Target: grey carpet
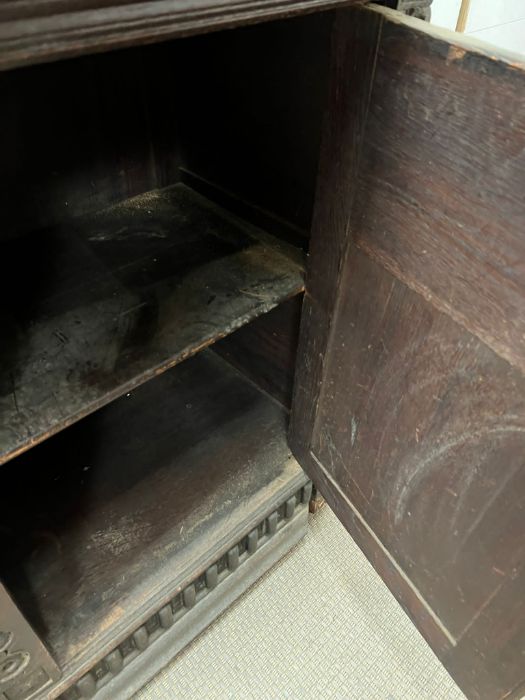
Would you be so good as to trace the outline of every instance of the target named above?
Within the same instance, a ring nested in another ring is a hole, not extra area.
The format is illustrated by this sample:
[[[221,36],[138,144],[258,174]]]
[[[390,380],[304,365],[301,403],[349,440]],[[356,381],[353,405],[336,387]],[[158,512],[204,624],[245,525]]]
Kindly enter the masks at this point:
[[[460,700],[464,697],[361,552],[330,510],[326,506],[315,516],[311,516],[309,532],[305,539],[255,585],[167,667],[135,696],[135,700],[343,700]]]

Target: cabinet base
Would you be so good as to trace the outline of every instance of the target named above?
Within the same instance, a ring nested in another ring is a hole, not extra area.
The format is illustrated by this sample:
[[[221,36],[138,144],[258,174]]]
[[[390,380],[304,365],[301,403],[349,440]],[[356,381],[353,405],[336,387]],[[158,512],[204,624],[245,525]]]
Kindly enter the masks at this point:
[[[308,483],[297,492],[293,493],[268,516],[254,526],[248,534],[239,541],[232,542],[231,547],[189,585],[166,604],[72,687],[60,696],[61,700],[83,700],[89,698],[100,700],[128,699],[156,674],[299,541],[306,532],[308,521],[308,507],[312,485]],[[261,537],[256,536],[261,532],[266,533]]]

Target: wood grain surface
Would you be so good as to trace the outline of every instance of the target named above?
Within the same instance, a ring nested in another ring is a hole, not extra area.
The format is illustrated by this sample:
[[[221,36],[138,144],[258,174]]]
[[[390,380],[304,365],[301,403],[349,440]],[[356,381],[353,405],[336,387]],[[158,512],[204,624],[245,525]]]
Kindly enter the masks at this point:
[[[521,698],[525,646],[524,567],[525,439],[525,282],[523,225],[525,221],[525,69],[513,58],[494,55],[491,49],[386,10],[338,10],[332,46],[331,106],[325,126],[292,416],[291,443],[296,455],[470,699]]]
[[[8,68],[140,43],[150,43],[178,36],[231,27],[238,25],[291,16],[335,7],[342,4],[342,0],[225,0],[109,0],[11,0],[0,7],[0,69]],[[352,0],[356,5],[364,0]]]
[[[521,66],[444,41],[400,23],[386,23],[378,54],[357,192],[354,229],[357,245],[435,306],[479,338],[521,371],[525,371],[525,239],[524,233],[525,133],[525,57]]]
[[[212,562],[224,554],[224,547],[243,537],[254,522],[267,516],[284,495],[303,485],[306,477],[290,453],[286,438],[286,412],[212,352],[204,351],[17,459],[4,477],[0,500],[0,529],[3,543],[0,576],[55,657],[64,674],[60,685],[54,686],[53,697],[95,663]]]
[[[291,406],[294,376],[302,303],[302,295],[298,295],[276,307],[213,345],[212,349],[253,381],[262,389],[274,397],[289,410]]]
[[[0,379],[0,462],[4,462],[224,336],[303,289],[302,262],[289,248],[217,207],[182,185],[150,192],[64,226],[2,243],[1,310],[2,340]]]

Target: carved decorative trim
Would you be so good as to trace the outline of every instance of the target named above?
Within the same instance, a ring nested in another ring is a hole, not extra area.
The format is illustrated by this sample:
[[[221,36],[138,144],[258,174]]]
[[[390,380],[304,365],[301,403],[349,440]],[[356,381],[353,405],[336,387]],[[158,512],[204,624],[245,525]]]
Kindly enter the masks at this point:
[[[14,636],[12,632],[0,629],[0,684],[5,683],[14,679],[22,673],[29,666],[31,659],[31,655],[29,651],[22,649],[13,649],[13,642]]]
[[[0,4],[0,70],[121,47],[166,40],[170,38],[267,20],[281,18],[338,7],[351,1],[362,4],[364,0],[11,0]]]
[[[232,573],[242,566],[255,552],[259,550],[288,522],[309,504],[312,492],[312,483],[308,482],[265,518],[182,590],[96,664],[79,681],[60,696],[60,700],[83,700],[96,697],[97,692],[126,667],[187,613],[189,609],[199,604],[204,597]]]
[[[47,651],[39,638],[35,633],[4,587],[0,583],[0,698],[16,698],[16,700],[29,700],[49,686],[60,677],[59,669]]]

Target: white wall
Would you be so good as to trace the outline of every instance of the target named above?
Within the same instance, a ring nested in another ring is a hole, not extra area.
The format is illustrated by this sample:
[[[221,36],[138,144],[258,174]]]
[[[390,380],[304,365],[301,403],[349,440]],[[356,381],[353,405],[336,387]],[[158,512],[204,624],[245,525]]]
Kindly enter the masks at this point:
[[[456,22],[458,17],[461,0],[433,0],[431,8],[431,20],[433,24],[455,30]]]
[[[492,43],[510,50],[525,53],[525,0],[471,0],[470,9],[465,32],[485,41]],[[433,0],[432,9],[432,23],[454,30],[462,0]]]

